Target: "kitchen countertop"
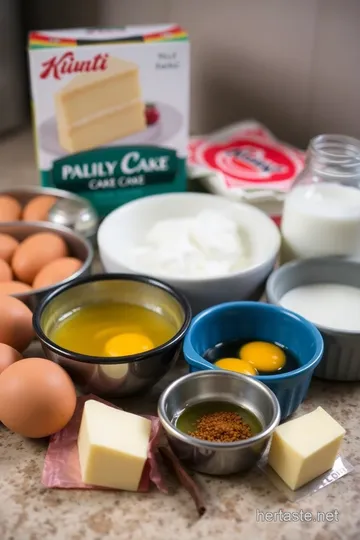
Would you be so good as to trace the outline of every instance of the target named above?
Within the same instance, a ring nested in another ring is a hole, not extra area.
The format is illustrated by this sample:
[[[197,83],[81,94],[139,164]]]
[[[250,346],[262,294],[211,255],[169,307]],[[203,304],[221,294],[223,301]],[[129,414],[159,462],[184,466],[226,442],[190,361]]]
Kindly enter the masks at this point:
[[[26,440],[0,427],[0,540],[127,540],[184,540],[203,539],[210,540],[262,539],[271,540],[303,540],[304,534],[310,540],[357,540],[360,535],[360,516],[358,512],[360,497],[359,473],[360,469],[360,425],[357,414],[360,407],[360,383],[330,383],[314,380],[306,400],[298,413],[308,412],[321,405],[343,425],[347,432],[342,448],[342,455],[348,459],[355,468],[353,472],[317,493],[296,502],[289,502],[257,468],[245,475],[226,478],[214,478],[196,475],[197,480],[203,490],[207,505],[207,512],[200,520],[187,492],[170,479],[170,495],[163,495],[154,489],[146,495],[122,492],[51,490],[42,487],[40,480],[47,442]],[[36,183],[37,179],[33,155],[31,132],[25,131],[0,141],[1,188]],[[177,377],[185,368],[180,366],[153,389],[151,393],[141,398],[123,400],[120,405],[133,412],[155,413],[158,397],[169,381]],[[288,514],[283,518],[275,514],[281,510],[287,512],[312,512],[312,522],[296,521],[296,516]],[[326,522],[321,518],[327,513],[338,511],[338,521]],[[26,355],[41,355],[39,345],[34,343]],[[271,512],[266,523],[258,517],[257,512]]]

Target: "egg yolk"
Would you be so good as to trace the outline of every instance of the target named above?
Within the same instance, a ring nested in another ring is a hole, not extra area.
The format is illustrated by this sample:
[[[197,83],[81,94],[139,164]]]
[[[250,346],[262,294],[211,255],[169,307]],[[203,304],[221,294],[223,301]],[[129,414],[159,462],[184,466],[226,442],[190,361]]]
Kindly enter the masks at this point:
[[[123,325],[122,326],[118,325],[120,326],[110,326],[104,329],[98,330],[100,331],[95,332],[94,339],[98,342],[103,342],[103,343],[108,341],[112,338],[125,333],[132,333],[136,333],[136,331],[134,332],[134,328],[128,328]]]
[[[215,362],[214,365],[222,369],[231,371],[248,375],[257,375],[258,373],[257,369],[253,365],[248,362],[241,359],[235,358],[224,358]]]
[[[105,347],[105,352],[106,356],[114,357],[131,355],[136,354],[142,353],[150,350],[154,348],[154,344],[146,335],[135,333],[123,333],[115,336],[106,342]]]
[[[276,345],[270,343],[257,341],[259,342],[254,342],[248,343],[241,347],[239,353],[239,357],[243,360],[251,364],[259,371],[270,372],[277,371],[285,365],[286,360],[286,356],[283,350]]]

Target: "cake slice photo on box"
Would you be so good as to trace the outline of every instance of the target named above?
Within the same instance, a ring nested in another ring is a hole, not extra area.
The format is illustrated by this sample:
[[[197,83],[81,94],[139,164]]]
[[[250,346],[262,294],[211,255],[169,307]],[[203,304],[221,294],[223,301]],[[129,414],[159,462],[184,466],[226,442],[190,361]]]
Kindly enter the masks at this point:
[[[81,73],[74,76],[72,80],[55,93],[55,111],[59,142],[62,148],[70,154],[97,147],[145,130],[147,126],[145,104],[142,100],[138,66],[133,62],[109,56],[105,59],[107,70]]]

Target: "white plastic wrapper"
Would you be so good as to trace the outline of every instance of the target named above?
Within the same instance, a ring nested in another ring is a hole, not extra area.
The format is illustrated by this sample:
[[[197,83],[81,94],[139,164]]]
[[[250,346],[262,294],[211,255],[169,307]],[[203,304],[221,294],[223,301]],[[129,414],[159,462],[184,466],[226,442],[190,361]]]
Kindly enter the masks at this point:
[[[188,148],[188,174],[190,178],[198,179],[207,191],[236,201],[254,204],[267,213],[278,222],[281,215],[284,197],[291,187],[294,180],[303,169],[305,153],[277,139],[265,126],[254,120],[247,120],[229,126],[207,135],[191,138]]]
[[[342,456],[338,456],[335,461],[333,468],[302,487],[295,491],[291,490],[282,480],[272,468],[267,464],[267,455],[259,462],[258,467],[268,478],[275,487],[286,496],[288,500],[293,502],[308,496],[326,487],[353,471],[354,467]]]

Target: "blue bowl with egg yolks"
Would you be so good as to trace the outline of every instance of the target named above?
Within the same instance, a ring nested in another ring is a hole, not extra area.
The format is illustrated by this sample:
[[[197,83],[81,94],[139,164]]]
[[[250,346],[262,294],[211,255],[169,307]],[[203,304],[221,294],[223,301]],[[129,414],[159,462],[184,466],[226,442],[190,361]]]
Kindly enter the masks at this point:
[[[295,412],[306,396],[313,373],[322,358],[324,347],[323,338],[315,326],[302,317],[284,308],[264,303],[245,301],[220,304],[203,311],[194,318],[186,335],[183,348],[184,356],[190,368],[190,372],[209,369],[220,369],[204,358],[205,352],[220,343],[225,343],[237,340],[246,341],[262,341],[280,344],[296,357],[298,367],[291,371],[269,375],[257,375],[256,378],[268,386],[275,393],[281,408],[281,419],[283,420]]]

